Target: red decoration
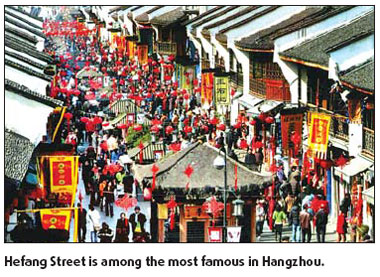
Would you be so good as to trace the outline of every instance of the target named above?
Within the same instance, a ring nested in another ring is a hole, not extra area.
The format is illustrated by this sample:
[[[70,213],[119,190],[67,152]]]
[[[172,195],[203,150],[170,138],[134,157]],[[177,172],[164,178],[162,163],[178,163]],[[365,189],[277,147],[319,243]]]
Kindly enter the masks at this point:
[[[236,129],[242,128],[241,127],[241,122],[237,122],[233,127]]]
[[[240,144],[240,148],[243,149],[247,149],[248,147],[247,141],[245,139],[241,139]]]
[[[207,133],[208,133],[209,130],[208,126],[204,125],[201,126],[203,127],[201,127],[204,132]]]
[[[262,148],[263,147],[263,143],[261,141],[257,141],[255,144],[255,148]]]
[[[151,188],[145,187],[143,193],[144,201],[150,201],[152,198],[152,192]]]
[[[170,230],[172,230],[174,229],[175,221],[175,209],[178,205],[174,199],[173,195],[172,197],[171,195],[170,200],[167,204],[167,207],[170,211]]]
[[[256,121],[253,119],[248,123],[253,126],[256,124]]]
[[[131,208],[136,206],[137,204],[137,199],[129,196],[130,195],[126,194],[121,198],[119,198],[115,201],[115,205],[122,208],[127,211]]]
[[[211,213],[213,217],[213,227],[215,224],[215,219],[218,215],[224,208],[224,204],[221,202],[217,202],[215,196],[212,196],[210,201],[206,201],[202,206],[203,209]]]
[[[266,117],[265,120],[265,122],[268,124],[273,124],[274,122],[274,118],[269,116],[270,117]]]
[[[264,113],[260,113],[260,116],[259,114],[258,118],[260,121],[264,121],[266,119],[266,115]]]
[[[185,126],[184,128],[184,132],[187,134],[192,132],[192,127],[190,126]]]
[[[127,128],[127,124],[121,123],[120,122],[117,126],[118,129],[126,129]]]
[[[181,150],[181,142],[177,142],[179,143],[174,143],[170,144],[169,149],[175,152],[177,152]]]
[[[87,123],[90,119],[87,117],[81,117],[80,121],[84,123]]]
[[[111,124],[109,122],[105,122],[103,123],[102,124],[103,127],[107,127]]]
[[[166,134],[168,135],[172,134],[172,133],[174,130],[175,129],[171,126],[167,126],[165,129]]]
[[[137,132],[143,131],[141,130],[143,129],[142,125],[137,124],[133,126],[133,130]]]
[[[154,163],[151,169],[152,173],[153,173],[152,182],[152,192],[155,188],[156,174],[159,170],[159,167],[155,164]]]
[[[226,126],[225,125],[221,123],[222,124],[218,124],[217,127],[217,129],[221,131],[225,131],[226,130]]]

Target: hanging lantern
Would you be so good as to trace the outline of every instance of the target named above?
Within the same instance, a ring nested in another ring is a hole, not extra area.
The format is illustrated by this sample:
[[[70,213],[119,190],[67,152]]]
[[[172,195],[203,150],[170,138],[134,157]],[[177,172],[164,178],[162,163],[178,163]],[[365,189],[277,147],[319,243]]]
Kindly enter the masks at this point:
[[[175,129],[171,126],[167,126],[165,129],[166,134],[168,135],[172,134],[172,133],[174,130]]]
[[[221,131],[225,131],[226,130],[226,126],[223,124],[221,123],[217,125],[217,129]]]
[[[240,148],[243,149],[247,149],[248,147],[247,141],[245,139],[241,139],[240,144]]]
[[[103,127],[107,127],[111,124],[109,122],[105,122],[103,123],[102,124]]]
[[[244,216],[243,209],[244,205],[244,201],[240,199],[235,199],[237,200],[232,201],[233,207],[233,211],[232,216],[237,217],[242,217]]]
[[[150,132],[157,134],[160,130],[158,126],[157,125],[153,125],[150,130],[152,131]]]
[[[137,132],[143,131],[141,130],[143,129],[142,125],[137,124],[133,126],[133,130]]]
[[[236,129],[242,128],[241,127],[241,122],[240,121],[236,123],[233,127]]]
[[[258,117],[259,120],[263,122],[264,122],[264,121],[266,117],[267,116],[263,113],[260,113]]]
[[[90,119],[87,117],[81,117],[80,121],[84,123],[87,123]]]
[[[151,188],[145,187],[143,193],[144,201],[150,201],[152,198],[152,192]]]
[[[192,127],[190,126],[185,126],[184,128],[184,132],[187,134],[192,132]]]
[[[330,169],[332,167],[333,163],[332,161],[328,160],[321,160],[319,164],[320,164],[320,166],[324,169]]]
[[[188,93],[185,93],[183,96],[185,100],[188,100],[190,97]]]
[[[262,148],[263,147],[263,143],[261,141],[257,141],[255,144],[255,148]]]
[[[201,126],[203,127],[201,127],[204,132],[207,133],[208,133],[209,130],[208,126],[204,125]]]
[[[268,124],[273,124],[275,120],[273,119],[275,118],[269,116],[265,118],[265,122]]]
[[[117,128],[120,129],[126,129],[127,128],[127,124],[121,123],[117,125]]]
[[[255,126],[256,122],[253,118],[249,123],[250,125]]]

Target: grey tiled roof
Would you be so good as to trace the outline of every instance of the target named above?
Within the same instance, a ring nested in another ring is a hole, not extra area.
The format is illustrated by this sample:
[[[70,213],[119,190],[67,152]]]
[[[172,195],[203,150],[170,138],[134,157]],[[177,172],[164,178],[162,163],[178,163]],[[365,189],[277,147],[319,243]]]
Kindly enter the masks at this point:
[[[45,34],[41,31],[39,31],[33,28],[28,26],[25,24],[21,23],[18,21],[9,16],[5,15],[4,17],[6,22],[10,23],[22,29],[24,29],[42,38],[46,38]]]
[[[217,6],[213,8],[193,18],[184,22],[184,23],[181,24],[184,25],[184,26],[197,21],[200,20],[201,20],[205,17],[223,8],[225,6]]]
[[[27,171],[30,160],[35,147],[33,143],[30,142],[30,140],[10,130],[5,129],[5,143],[4,141],[5,157],[4,162],[5,176],[9,178],[14,180],[21,181],[24,177]]]
[[[12,28],[11,26],[7,25],[5,25],[5,32],[7,33],[11,33],[22,38],[27,40],[35,44],[38,42],[37,38],[26,33],[16,29],[17,28]]]
[[[374,31],[374,12],[370,12],[370,13],[355,20],[326,33],[324,33],[316,37],[306,41],[299,45],[298,45],[279,54],[282,56],[301,60],[303,61],[315,63],[323,66],[328,67],[329,60],[328,49],[349,39],[373,33]]]
[[[181,7],[178,8],[173,10],[155,17],[151,19],[151,23],[155,25],[165,26],[169,25],[173,23],[180,22],[186,20],[188,17],[184,12]]]
[[[219,17],[223,18],[223,15],[226,13],[238,8],[240,6],[230,6],[226,8],[220,11],[219,11],[211,16],[199,21],[191,26],[193,27],[191,28],[196,28],[210,21]]]
[[[367,91],[374,92],[374,73],[375,75],[374,66],[374,61],[375,60],[371,59],[362,64],[352,67],[345,71],[339,73],[340,79],[344,82],[350,84],[355,87],[366,90]]]
[[[4,51],[5,55],[8,55],[21,61],[29,64],[35,67],[40,69],[44,69],[45,67],[45,66],[30,59],[19,54],[18,53],[6,50]]]
[[[9,47],[17,51],[22,52],[31,56],[47,63],[51,63],[53,61],[52,57],[45,53],[41,52],[38,51],[27,46],[30,46],[20,40],[17,41],[19,42],[16,42],[5,37],[5,46]]]
[[[31,22],[24,18],[19,16],[16,14],[5,9],[5,14],[10,16],[11,17],[23,22],[24,23],[28,24],[27,25],[36,29],[42,30],[42,27]]]
[[[29,75],[37,77],[46,81],[51,81],[52,79],[52,77],[38,72],[39,71],[35,71],[33,68],[22,65],[6,58],[5,59],[5,65],[8,66],[9,66],[18,70],[24,72]]]
[[[31,90],[27,87],[11,80],[7,79],[5,79],[5,89],[11,91],[29,99],[31,99],[39,102],[45,104],[54,108],[59,106],[63,106],[63,102],[59,100],[41,94],[37,92]]]
[[[15,11],[17,11],[26,15],[30,17],[31,18],[35,19],[41,22],[43,22],[43,19],[40,17],[32,15],[29,13],[25,11],[21,8],[16,8],[12,6],[6,6],[6,8],[11,9]]]
[[[235,42],[235,46],[248,49],[260,49],[269,50],[274,48],[273,39],[284,30],[296,25],[302,24],[306,19],[309,20],[325,13],[326,11],[323,6],[318,6],[314,7],[309,7],[305,10],[292,16],[289,18],[277,24],[253,34],[240,40]]]

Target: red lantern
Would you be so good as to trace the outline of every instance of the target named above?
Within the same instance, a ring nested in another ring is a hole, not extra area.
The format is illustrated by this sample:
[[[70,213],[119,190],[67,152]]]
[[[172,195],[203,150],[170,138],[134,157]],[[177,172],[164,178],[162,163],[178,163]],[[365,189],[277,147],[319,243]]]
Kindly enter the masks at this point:
[[[70,121],[72,119],[73,115],[70,113],[65,113],[64,116],[66,120]]]
[[[271,124],[274,123],[274,118],[269,116],[270,117],[266,117],[265,120],[265,121],[267,124]]]
[[[257,141],[255,144],[255,148],[262,148],[263,147],[263,143],[261,141]]]
[[[243,149],[247,149],[248,147],[247,141],[244,139],[243,138],[240,142],[240,148]]]
[[[138,132],[142,131],[143,128],[142,125],[136,124],[138,125],[134,125],[133,128],[134,131]]]
[[[263,113],[260,113],[259,117],[258,115],[258,119],[261,121],[264,121],[266,117],[267,116]]]
[[[192,132],[192,127],[190,126],[185,126],[184,128],[184,132],[187,133],[187,134]]]
[[[104,121],[103,120],[101,117],[97,116],[95,116],[93,120],[93,123],[96,124],[100,124]]]
[[[188,93],[185,93],[183,96],[185,100],[188,100],[190,96],[189,95]]]
[[[144,201],[150,201],[152,198],[152,192],[151,188],[145,187],[143,193]]]
[[[89,118],[87,117],[81,117],[80,121],[84,123],[87,123],[89,120]]]
[[[171,126],[167,126],[165,129],[166,134],[168,135],[172,134],[172,133],[174,130],[175,129]]]
[[[236,129],[242,128],[241,127],[241,122],[237,122],[233,127]]]
[[[107,127],[111,124],[109,122],[105,122],[103,123],[102,124],[103,127]]]
[[[329,169],[331,168],[333,164],[332,161],[328,160],[321,160],[320,162],[320,166],[325,169]]]
[[[209,129],[208,126],[204,125],[201,127],[205,133],[208,133]]]
[[[117,128],[120,129],[126,129],[127,128],[127,124],[126,124],[121,123],[117,125]]]
[[[250,124],[250,125],[254,126],[256,123],[257,122],[253,119],[249,122]]]
[[[152,126],[150,130],[152,131],[150,132],[157,134],[160,130],[158,126],[157,125],[153,125],[155,126]]]
[[[221,123],[222,124],[218,124],[217,127],[217,129],[221,131],[225,131],[226,130],[226,126],[225,125]]]

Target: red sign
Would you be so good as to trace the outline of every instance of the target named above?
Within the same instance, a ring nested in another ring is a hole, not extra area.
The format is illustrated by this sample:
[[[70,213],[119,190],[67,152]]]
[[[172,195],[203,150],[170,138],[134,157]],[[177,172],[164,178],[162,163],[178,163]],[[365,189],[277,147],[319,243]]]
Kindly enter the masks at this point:
[[[209,242],[222,242],[223,240],[223,228],[221,227],[209,227],[208,230],[208,234]]]
[[[295,114],[289,114],[281,115],[281,122],[282,144],[282,148],[284,152],[283,154],[285,155],[289,155],[289,149],[291,149],[290,145],[291,141],[291,137],[293,133],[294,132],[298,134],[302,135],[302,131],[303,113],[297,113]]]
[[[71,211],[69,210],[60,210],[44,209],[40,211],[41,216],[41,220],[42,226],[45,230],[50,229],[54,229],[69,230],[70,221],[71,215]]]

